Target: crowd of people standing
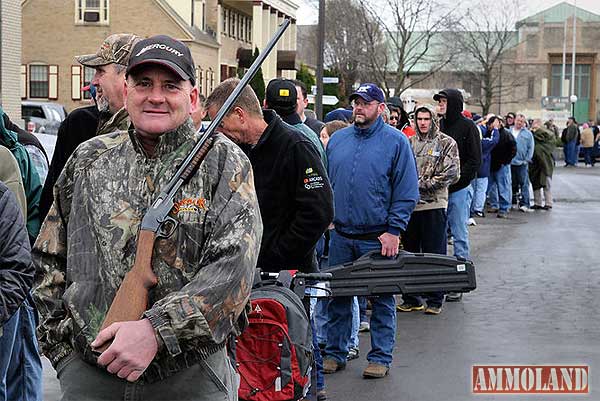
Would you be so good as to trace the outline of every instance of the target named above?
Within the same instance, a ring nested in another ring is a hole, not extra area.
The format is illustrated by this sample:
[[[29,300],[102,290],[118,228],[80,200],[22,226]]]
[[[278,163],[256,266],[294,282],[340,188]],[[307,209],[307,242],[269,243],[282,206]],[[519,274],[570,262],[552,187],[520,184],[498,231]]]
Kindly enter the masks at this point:
[[[552,209],[552,179],[557,127],[519,114],[475,116],[465,111],[462,92],[449,87],[436,93],[429,104],[418,104],[409,116],[398,97],[387,98],[377,84],[363,83],[349,97],[351,108],[333,110],[321,122],[308,115],[306,86],[302,82],[276,78],[267,85],[264,105],[247,86],[222,121],[200,168],[178,194],[177,205],[171,215],[179,223],[170,235],[157,241],[150,252],[158,283],[140,320],[101,326],[122,281],[136,259],[136,237],[145,213],[195,141],[205,115],[213,120],[240,80],[226,79],[205,99],[197,92],[194,62],[186,45],[165,35],[142,39],[129,33],[107,36],[97,53],[77,57],[78,63],[94,69],[95,104],[72,111],[60,127],[54,155],[50,163],[35,137],[13,125],[0,108],[0,260],[5,281],[0,292],[3,301],[0,370],[0,399],[41,400],[41,350],[59,374],[63,400],[92,399],[119,399],[125,394],[158,400],[174,393],[186,400],[235,399],[236,378],[224,344],[246,324],[245,312],[255,267],[272,272],[290,268],[311,272],[350,262],[373,250],[391,258],[401,250],[447,255],[450,242],[454,257],[471,259],[468,225],[491,213],[506,219],[511,209],[527,212]],[[348,361],[359,358],[359,332],[370,331],[371,345],[363,377],[382,378],[389,374],[396,337],[397,312],[421,312],[439,316],[446,301],[461,302],[462,293],[428,293],[396,300],[394,296],[332,298],[316,302],[311,312],[317,363],[317,399],[326,400],[324,376],[344,370]],[[583,149],[586,165],[592,166],[600,137],[596,125],[584,125],[581,132],[572,118],[562,135],[566,166],[576,166],[578,145]],[[212,375],[191,368],[202,364]],[[534,204],[529,203],[532,184]]]

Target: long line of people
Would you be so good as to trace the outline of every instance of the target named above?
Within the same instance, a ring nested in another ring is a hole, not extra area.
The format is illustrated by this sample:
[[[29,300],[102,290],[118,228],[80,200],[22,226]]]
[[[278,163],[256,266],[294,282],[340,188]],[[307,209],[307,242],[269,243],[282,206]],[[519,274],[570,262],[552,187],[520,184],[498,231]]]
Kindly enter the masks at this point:
[[[316,267],[316,255],[322,269],[357,259],[368,251],[376,251],[389,258],[401,250],[447,254],[450,233],[453,255],[470,260],[468,225],[492,212],[505,219],[512,207],[523,212],[552,208],[553,155],[558,132],[552,122],[528,121],[525,115],[510,113],[503,117],[490,114],[481,119],[464,111],[464,101],[460,90],[449,88],[436,93],[431,104],[417,105],[410,118],[398,97],[386,100],[383,92],[376,84],[364,83],[350,97],[353,110],[337,109],[327,115],[324,123],[306,116],[307,90],[301,82],[278,79],[269,82],[263,109],[249,87],[218,130],[242,148],[247,156],[237,155],[239,148],[231,148],[234,155],[251,163],[262,222],[253,227],[252,236],[262,231],[262,244],[256,258],[261,267],[273,271],[295,267],[310,271]],[[34,275],[30,246],[34,244],[44,218],[50,209],[47,228],[69,219],[53,198],[64,195],[56,183],[67,160],[80,143],[104,133],[127,130],[134,136],[134,124],[145,120],[130,117],[128,110],[136,110],[120,92],[126,79],[141,79],[143,83],[125,82],[131,97],[154,90],[152,81],[168,73],[170,80],[186,83],[181,88],[167,83],[155,91],[168,90],[169,96],[185,87],[192,95],[181,104],[180,125],[173,127],[191,134],[207,111],[213,118],[238,81],[228,80],[219,85],[203,105],[195,91],[191,56],[173,62],[170,55],[159,55],[131,64],[130,55],[141,40],[133,34],[109,35],[96,54],[77,58],[79,62],[97,69],[93,82],[98,88],[98,113],[84,108],[72,112],[59,130],[59,142],[45,182],[35,165],[44,163],[33,140],[30,149],[19,143],[19,136],[1,118],[0,129],[0,152],[0,178],[9,189],[0,185],[0,220],[17,222],[10,228],[30,235],[0,235],[0,258],[6,271],[16,277],[10,286],[0,288],[0,295],[7,308],[2,317],[3,331],[0,341],[3,356],[19,353],[24,359],[0,358],[0,396],[16,391],[5,383],[16,383],[29,392],[24,399],[41,399],[41,365],[34,334],[36,321],[34,301],[62,303],[47,293],[30,296]],[[436,293],[404,298],[399,305],[393,296],[364,298],[345,297],[317,301],[312,313],[315,335],[315,349],[322,348],[323,361],[318,360],[318,373],[332,374],[344,369],[348,361],[359,358],[359,332],[371,333],[371,347],[363,374],[364,378],[383,378],[389,373],[396,336],[396,312],[424,311],[428,315],[440,315],[445,301],[461,301],[461,294]],[[588,124],[580,132],[573,118],[562,135],[567,166],[576,165],[578,140],[582,146],[586,164],[594,165],[594,151],[600,138],[597,127]],[[167,37],[146,38],[147,46],[137,57],[167,42],[185,54],[183,45]],[[56,332],[42,330],[41,347],[57,363],[67,357],[49,348],[48,338]],[[44,273],[39,267],[36,282],[40,287],[57,285],[57,272]],[[17,341],[7,335],[8,330],[31,333],[29,341]],[[44,310],[42,318],[53,324],[74,324],[68,319],[59,323],[50,310]],[[45,241],[35,244],[38,256],[53,252]],[[326,399],[324,378],[319,374],[317,384],[320,400]],[[141,65],[153,72],[141,78],[132,71],[139,73]],[[21,252],[11,260],[8,250],[17,247]],[[17,364],[26,364],[31,371],[16,370]],[[180,62],[175,70],[158,67]],[[234,146],[223,137],[220,147]],[[534,205],[530,205],[530,182],[533,189]],[[41,267],[46,263],[42,256],[36,261]],[[148,188],[153,188],[152,179],[146,176]],[[132,152],[148,153],[133,146]],[[152,97],[151,105],[162,103]],[[39,205],[43,185],[45,196]],[[77,129],[77,136],[68,135]]]

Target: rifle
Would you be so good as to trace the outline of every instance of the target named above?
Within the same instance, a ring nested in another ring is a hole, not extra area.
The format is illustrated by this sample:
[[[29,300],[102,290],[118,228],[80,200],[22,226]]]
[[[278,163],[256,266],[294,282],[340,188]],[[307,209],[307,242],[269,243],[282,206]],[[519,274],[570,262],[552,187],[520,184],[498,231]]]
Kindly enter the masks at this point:
[[[125,276],[116,294],[101,326],[101,330],[116,322],[139,320],[147,309],[149,290],[157,285],[158,279],[154,273],[151,265],[154,243],[157,238],[167,238],[174,233],[178,225],[178,221],[169,215],[174,205],[173,199],[180,187],[188,182],[195,173],[212,145],[212,136],[243,90],[256,73],[268,55],[277,43],[290,23],[290,19],[285,19],[269,42],[251,66],[219,111],[217,115],[160,193],[144,216],[141,223],[137,243],[134,266]],[[111,344],[107,342],[94,350],[101,353]]]
[[[387,258],[382,256],[378,250],[366,254],[355,261],[332,267],[325,272],[331,274],[331,278],[324,280],[316,285],[308,286],[324,290],[322,296],[371,296],[401,294],[414,295],[435,292],[468,292],[476,289],[475,269],[472,261],[446,255],[400,252],[393,258]]]

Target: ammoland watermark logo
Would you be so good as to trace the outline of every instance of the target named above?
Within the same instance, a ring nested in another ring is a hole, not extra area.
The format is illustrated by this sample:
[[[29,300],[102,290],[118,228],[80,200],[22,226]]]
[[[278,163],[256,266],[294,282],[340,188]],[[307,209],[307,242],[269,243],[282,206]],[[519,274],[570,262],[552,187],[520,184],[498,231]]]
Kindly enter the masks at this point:
[[[472,391],[476,394],[589,394],[589,365],[583,365],[473,365],[472,370]]]

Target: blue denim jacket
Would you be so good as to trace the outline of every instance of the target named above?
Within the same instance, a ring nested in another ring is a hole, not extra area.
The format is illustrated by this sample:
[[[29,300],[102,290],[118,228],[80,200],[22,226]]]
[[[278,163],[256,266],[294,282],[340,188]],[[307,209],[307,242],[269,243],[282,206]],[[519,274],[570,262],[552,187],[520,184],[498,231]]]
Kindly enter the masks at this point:
[[[519,133],[516,139],[517,148],[517,152],[511,162],[511,165],[523,165],[531,162],[533,156],[534,148],[534,140],[533,136],[531,132],[525,128],[522,128]]]
[[[350,234],[360,234],[384,231],[397,235],[406,228],[410,216],[419,198],[418,178],[414,155],[407,139],[402,133],[387,124],[380,117],[367,129],[360,129],[353,125],[338,131],[331,138],[327,147],[328,171],[334,194],[334,224],[337,230]]]

